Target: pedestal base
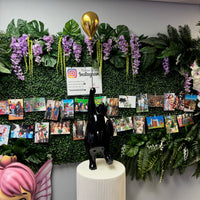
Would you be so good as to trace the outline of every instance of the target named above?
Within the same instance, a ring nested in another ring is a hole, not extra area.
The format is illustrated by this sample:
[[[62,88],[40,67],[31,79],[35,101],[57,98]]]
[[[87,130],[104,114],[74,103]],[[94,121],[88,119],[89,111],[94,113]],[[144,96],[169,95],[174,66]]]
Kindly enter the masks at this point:
[[[123,164],[119,162],[114,160],[112,165],[108,165],[105,161],[105,159],[99,158],[97,160],[96,158],[97,169],[95,170],[90,170],[89,167],[89,160],[83,162],[78,165],[76,170],[77,174],[76,180],[77,182],[77,200],[125,200],[126,198],[126,181],[125,168]]]

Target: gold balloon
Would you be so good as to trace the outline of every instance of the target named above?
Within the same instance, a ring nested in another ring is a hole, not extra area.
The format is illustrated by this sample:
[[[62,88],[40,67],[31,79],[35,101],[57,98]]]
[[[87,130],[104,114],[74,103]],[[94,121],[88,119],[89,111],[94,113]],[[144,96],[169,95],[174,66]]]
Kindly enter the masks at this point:
[[[90,41],[91,40],[95,33],[97,29],[99,24],[99,20],[97,14],[93,12],[89,11],[89,12],[84,13],[82,17],[81,22],[82,27],[85,32],[89,37]]]

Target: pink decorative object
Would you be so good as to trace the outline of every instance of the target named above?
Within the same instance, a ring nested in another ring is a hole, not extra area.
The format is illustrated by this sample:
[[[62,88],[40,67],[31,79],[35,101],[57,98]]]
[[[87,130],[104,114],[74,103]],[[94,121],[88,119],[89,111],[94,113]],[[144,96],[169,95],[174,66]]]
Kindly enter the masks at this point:
[[[32,170],[28,167],[22,163],[16,162],[16,155],[15,157],[11,156],[4,156],[0,155],[0,199],[3,200],[13,200],[17,199],[36,200],[50,200],[51,198],[51,181],[52,161],[48,160],[39,170],[35,175]]]

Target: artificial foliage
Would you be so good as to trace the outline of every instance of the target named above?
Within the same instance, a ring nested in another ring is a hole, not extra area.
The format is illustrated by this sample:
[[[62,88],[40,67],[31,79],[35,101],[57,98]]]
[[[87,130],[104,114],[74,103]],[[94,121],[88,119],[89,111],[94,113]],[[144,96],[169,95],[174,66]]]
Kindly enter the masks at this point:
[[[133,74],[132,67],[134,60],[131,56],[133,52],[129,43],[131,37],[129,28],[123,25],[119,25],[115,28],[105,23],[100,24],[92,42],[92,54],[89,50],[89,43],[85,42],[85,36],[81,33],[81,29],[76,21],[70,20],[66,23],[62,31],[53,36],[54,43],[50,52],[49,52],[42,37],[50,35],[49,34],[43,23],[35,20],[28,22],[18,18],[16,25],[13,19],[8,26],[6,33],[0,34],[0,94],[1,100],[7,99],[39,97],[43,97],[53,100],[61,100],[67,98],[67,88],[65,74],[65,67],[70,66],[91,66],[99,69],[102,77],[103,87],[103,95],[109,98],[116,97],[120,95],[155,94],[159,95],[164,93],[184,91],[184,81],[183,70],[190,71],[190,64],[199,58],[199,39],[192,39],[188,25],[180,26],[178,30],[169,25],[167,28],[167,34],[159,33],[157,37],[139,36],[140,44],[141,62],[138,70],[138,74]],[[171,174],[177,170],[181,173],[189,166],[193,165],[196,166],[194,174],[197,178],[200,174],[199,114],[194,117],[195,124],[188,126],[179,129],[179,133],[167,134],[165,129],[147,130],[145,135],[135,135],[130,131],[121,132],[116,136],[111,139],[110,149],[114,159],[119,160],[125,164],[127,173],[133,178],[144,180],[154,174],[159,175],[162,181],[165,171],[170,171]],[[20,161],[31,167],[35,172],[47,158],[52,157],[54,164],[59,164],[79,162],[87,159],[85,148],[83,141],[73,141],[72,130],[70,135],[50,135],[49,143],[45,144],[34,144],[33,140],[13,139],[9,139],[9,144],[0,147],[0,154],[18,155]],[[27,64],[23,59],[20,64],[25,77],[23,81],[17,79],[17,76],[12,72],[11,63],[9,59],[13,50],[9,47],[11,42],[11,37],[20,37],[24,34],[28,35],[30,45],[39,42],[43,49],[41,56],[41,63],[36,63],[35,58],[30,55],[26,57]],[[0,124],[8,124],[16,123],[33,124],[44,121],[44,112],[34,112],[30,113],[24,113],[24,121],[8,121],[8,116],[0,116]],[[82,45],[82,52],[79,63],[73,53],[69,56],[65,56],[65,50],[62,45],[63,39],[67,36],[75,41],[77,45]],[[160,108],[150,108],[148,113],[141,113],[145,116],[163,115],[165,116],[171,113]],[[133,109],[119,109],[119,117],[131,117],[139,114]],[[118,47],[119,37],[123,35],[123,41],[127,41],[128,44],[126,54]],[[109,52],[108,59],[104,59],[104,44],[109,43],[108,39],[112,39],[112,48]],[[166,75],[162,65],[163,58],[169,57],[170,70]],[[87,113],[76,113],[74,118],[71,122],[71,131],[74,120],[79,119],[87,120]],[[173,111],[173,114],[182,114],[184,111]]]

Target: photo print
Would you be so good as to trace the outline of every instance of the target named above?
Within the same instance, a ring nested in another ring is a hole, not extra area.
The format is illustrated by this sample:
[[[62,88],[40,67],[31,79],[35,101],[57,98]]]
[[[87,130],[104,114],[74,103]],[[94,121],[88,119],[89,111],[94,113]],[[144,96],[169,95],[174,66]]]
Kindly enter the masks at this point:
[[[174,106],[175,97],[175,93],[165,93],[164,96],[164,111],[174,111],[175,110],[173,106]]]
[[[175,98],[174,102],[173,107],[175,110],[182,110],[183,112],[184,108],[185,96],[185,94],[181,92],[179,93],[175,93]]]
[[[83,99],[75,98],[74,107],[75,108],[75,112],[88,112],[88,99]]]
[[[136,108],[136,96],[131,96],[119,95],[119,108]]]
[[[175,133],[179,132],[177,120],[176,115],[167,115],[169,116],[165,116],[165,123],[166,133],[170,134],[171,133]]]
[[[194,112],[194,111],[196,107],[197,95],[185,95],[184,110],[186,112]]]
[[[42,111],[46,111],[46,107],[45,98],[41,97],[37,97],[39,98],[25,98],[24,101],[25,109],[24,107],[25,112],[31,112]]]
[[[51,135],[59,135],[70,134],[70,121],[67,121],[63,122],[51,122]]]
[[[85,136],[86,129],[87,123],[85,120],[76,120],[78,121],[74,121],[73,126],[73,140],[83,140]]]
[[[133,116],[133,133],[136,134],[145,134],[145,116]]]
[[[104,105],[107,105],[107,97],[105,96],[96,96],[98,97],[94,97],[95,103],[96,107],[97,106],[102,103],[104,103]]]
[[[129,130],[133,129],[133,124],[132,117],[126,117],[119,119],[115,119],[115,121],[117,132],[120,132]]]
[[[116,118],[110,118],[110,119],[112,123],[114,132],[113,130],[113,136],[117,136],[117,123],[116,125],[117,121],[116,123]]]
[[[107,98],[107,115],[110,116],[118,116],[119,104],[119,99],[117,98]]]
[[[162,107],[163,109],[164,105],[164,95],[148,95],[148,106],[151,107]]]
[[[12,124],[11,127],[11,138],[20,138],[33,139],[33,125],[26,125]]]
[[[74,118],[74,100],[72,99],[65,99],[63,100],[62,100],[60,105],[61,109],[61,119],[69,119]]]
[[[8,102],[10,101],[6,100],[0,100],[0,115],[8,115],[10,111],[9,110],[9,103]]]
[[[60,106],[60,101],[55,101],[54,104],[53,112],[51,120],[56,121],[58,121]]]
[[[46,109],[46,110],[45,114],[44,119],[48,120],[52,120],[53,111],[54,109],[55,101],[53,100],[47,100]]]
[[[148,103],[147,94],[139,94],[141,95],[136,95],[136,112],[148,112],[149,111],[148,107]]]
[[[186,113],[184,114],[178,115],[177,118],[178,123],[179,127],[183,127],[187,125],[191,125],[194,124],[193,117],[192,113]]]
[[[150,117],[146,117],[148,129],[163,128],[164,128],[164,117],[162,116],[152,116]]]
[[[36,121],[35,126],[35,137],[34,142],[37,143],[48,143],[49,141],[49,122],[45,122],[37,123]]]
[[[0,146],[4,144],[7,145],[8,143],[9,136],[10,130],[10,126],[8,125],[0,125]]]
[[[8,100],[10,112],[9,115],[9,120],[23,120],[23,99],[10,99]]]

